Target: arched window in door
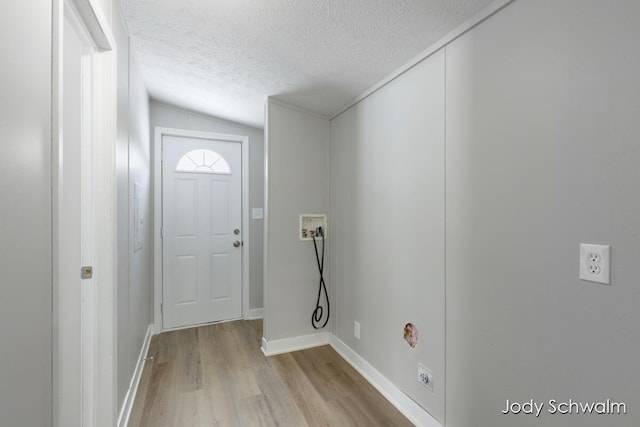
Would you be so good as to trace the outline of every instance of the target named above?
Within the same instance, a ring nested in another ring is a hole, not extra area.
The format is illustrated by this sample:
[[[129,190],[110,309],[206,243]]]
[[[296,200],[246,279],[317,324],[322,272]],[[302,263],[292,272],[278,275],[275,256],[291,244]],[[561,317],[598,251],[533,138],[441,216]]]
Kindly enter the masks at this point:
[[[177,163],[176,170],[178,172],[204,173],[225,174],[231,174],[230,166],[226,160],[219,154],[211,150],[203,149],[196,149],[184,154]]]

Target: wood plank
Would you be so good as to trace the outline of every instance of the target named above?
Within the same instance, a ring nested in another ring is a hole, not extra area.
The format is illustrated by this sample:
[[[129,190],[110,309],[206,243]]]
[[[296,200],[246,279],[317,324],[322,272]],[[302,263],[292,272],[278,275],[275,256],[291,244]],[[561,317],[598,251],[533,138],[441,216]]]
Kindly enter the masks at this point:
[[[152,370],[151,377],[144,402],[143,412],[139,426],[149,427],[156,426],[160,427],[167,426],[173,426],[173,420],[175,412],[176,399],[175,398],[175,381],[176,371],[174,362],[165,362],[163,363],[154,363]]]
[[[291,354],[282,354],[270,358],[270,364],[282,379],[298,408],[310,426],[320,426],[343,425],[332,423],[336,419],[332,415],[332,411],[306,376],[298,364],[296,363]]]
[[[238,426],[407,426],[412,424],[328,345],[267,358],[260,351],[262,328],[262,320],[228,322],[169,332],[153,337],[148,354],[155,359],[146,362],[130,419],[129,427]]]
[[[220,344],[220,328],[217,328],[213,325],[206,325],[198,328],[200,356],[203,364],[210,363],[217,363],[226,361],[222,346]]]
[[[205,390],[198,390],[190,392],[182,393],[177,397],[177,408],[174,421],[175,426],[205,427],[216,426],[223,426],[214,417],[208,394]]]
[[[336,395],[345,396],[357,391],[351,379],[341,371],[336,369],[335,365],[332,361],[315,357],[312,349],[292,353],[293,358],[298,364],[325,401],[333,399]]]
[[[192,328],[179,331],[176,331],[174,341],[178,347],[175,356],[176,367],[180,374],[176,378],[176,387],[178,392],[186,392],[200,390],[202,387],[202,379],[201,362],[198,332],[200,328]]]
[[[303,426],[307,425],[304,417],[278,374],[270,369],[263,369],[255,373],[256,380],[259,385],[260,391],[265,398],[269,408],[270,412],[280,425],[287,426]]]
[[[129,419],[129,425],[140,425],[143,414],[144,404],[148,392],[150,388],[151,375],[153,367],[153,360],[147,360],[144,365],[143,370],[138,388],[138,392],[136,394]]]
[[[256,379],[253,369],[241,367],[229,368],[230,373],[231,387],[233,395],[238,400],[261,394],[261,391]]]
[[[255,345],[255,341],[251,339],[250,328],[243,321],[241,325],[233,325],[239,322],[227,322],[217,325],[220,329],[219,338],[219,344],[222,348],[226,360],[230,367],[263,369],[267,367],[266,360],[259,347]]]
[[[153,338],[157,338],[156,344],[155,362],[161,363],[175,361],[177,353],[178,348],[177,339],[181,331],[172,331],[157,335],[157,336]]]
[[[247,321],[247,323],[250,327],[253,333],[254,342],[260,347],[262,346],[263,328],[263,323],[262,319],[257,319],[255,320]]]
[[[220,426],[229,427],[240,426],[240,419],[236,407],[236,401],[230,392],[222,394],[215,394],[214,392],[207,390],[209,398],[209,402],[214,419]]]
[[[347,396],[339,399],[334,399],[326,403],[332,408],[335,417],[340,420],[340,423],[333,425],[362,427],[375,426],[380,426],[380,424],[375,417],[377,415],[378,411],[374,414],[368,414],[352,402],[351,398]]]
[[[242,426],[261,426],[270,427],[279,425],[273,418],[272,414],[270,413],[268,405],[264,396],[260,395],[256,395],[237,401],[237,410],[239,417],[239,421]]]

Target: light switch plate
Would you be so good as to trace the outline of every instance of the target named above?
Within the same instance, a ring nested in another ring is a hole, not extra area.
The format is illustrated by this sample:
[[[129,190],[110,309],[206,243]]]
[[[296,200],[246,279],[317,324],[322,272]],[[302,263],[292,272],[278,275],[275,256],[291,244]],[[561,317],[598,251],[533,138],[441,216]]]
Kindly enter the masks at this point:
[[[263,208],[252,208],[252,219],[264,219],[264,212]]]

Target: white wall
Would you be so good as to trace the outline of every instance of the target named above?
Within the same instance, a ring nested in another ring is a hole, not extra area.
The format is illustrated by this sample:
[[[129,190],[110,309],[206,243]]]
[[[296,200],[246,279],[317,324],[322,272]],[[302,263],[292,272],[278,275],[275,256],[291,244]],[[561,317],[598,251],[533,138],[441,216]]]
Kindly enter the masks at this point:
[[[117,347],[118,351],[117,370],[117,402],[119,411],[130,388],[132,379],[148,327],[152,321],[151,309],[153,292],[152,281],[152,261],[151,204],[149,114],[149,100],[145,85],[141,78],[133,53],[130,49],[127,31],[120,14],[120,9],[114,6],[113,26],[118,50],[118,133],[116,150],[117,184],[117,264],[118,268],[117,283]],[[144,222],[141,227],[143,239],[141,250],[134,250],[134,183],[138,183],[142,191],[140,196],[140,211]]]
[[[259,208],[264,207],[264,132],[260,129],[255,128],[186,110],[153,100],[151,100],[151,129],[152,133],[155,127],[163,127],[248,136],[249,140],[249,172],[250,176],[249,189],[249,208]],[[249,297],[250,309],[261,309],[263,305],[263,220],[250,219],[249,231],[250,247],[250,293]]]
[[[578,0],[519,0],[447,47],[447,139],[446,143],[447,199],[447,427],[556,425],[581,427],[640,425],[640,286],[640,243],[640,120],[640,54],[638,50],[640,3],[634,0],[609,2]],[[589,402],[611,399],[628,403],[629,415],[549,415],[544,408],[542,417],[502,415],[506,399],[521,401],[533,398],[541,402],[553,399]],[[578,281],[578,243],[612,244],[612,286]]]
[[[639,85],[640,57],[634,43],[640,38],[638,2],[518,0],[342,115],[331,121],[331,199],[334,230],[339,237],[331,242],[333,281],[337,302],[337,335],[401,388],[404,381],[393,368],[407,358],[387,323],[399,321],[398,293],[418,302],[441,297],[431,277],[445,257],[446,295],[446,423],[447,427],[552,425],[575,426],[640,426],[640,368],[637,361],[640,354],[640,292],[637,287],[640,219]],[[612,244],[612,286],[600,285],[578,280],[578,243]],[[596,402],[608,399],[627,403],[628,415],[548,415],[548,399]],[[507,400],[525,402],[532,398],[547,404],[540,418],[527,415],[502,415]],[[437,213],[425,226],[436,234],[424,232],[419,213],[442,209],[441,188],[445,188],[446,251],[439,238]],[[445,127],[445,153],[426,149],[439,141],[435,135],[423,141],[419,135]],[[352,338],[353,319],[362,322],[362,340]],[[442,403],[417,400],[434,413]],[[445,98],[420,91],[429,87],[445,93]],[[382,224],[380,236],[367,235],[375,224]],[[424,287],[410,289],[411,273]],[[423,72],[440,61],[439,73]],[[418,244],[411,239],[414,233],[421,233]],[[446,170],[445,182],[437,179]]]
[[[129,240],[129,215],[128,211],[129,201],[129,192],[128,188],[129,176],[129,63],[129,42],[127,32],[121,17],[117,15],[113,22],[113,31],[117,46],[117,117],[118,121],[116,147],[116,196],[117,200],[116,225],[117,229],[116,244],[117,266],[117,367],[117,401],[119,408],[128,389],[131,376],[128,357],[128,336],[127,331],[129,323],[129,271],[130,267]]]
[[[151,140],[149,131],[150,115],[149,97],[133,52],[130,50],[130,58],[129,139],[129,249],[131,260],[129,275],[129,358],[131,362],[137,361],[148,327],[153,321],[152,307],[153,303],[153,270],[152,213],[151,196],[152,192],[151,171]],[[140,231],[141,246],[136,249],[134,227],[135,220],[134,205],[134,185],[138,185],[139,193],[139,215],[141,220]]]
[[[368,362],[442,422],[444,415],[444,268],[444,52],[438,53],[331,121],[331,277],[335,295],[336,335]],[[416,381],[419,362],[433,371],[434,393],[429,391]],[[404,324],[412,322],[419,330],[419,344],[413,349],[403,339]],[[354,320],[361,324],[360,340],[354,337]]]
[[[312,242],[298,240],[299,214],[328,213],[328,153],[329,121],[325,118],[267,101],[267,183],[266,192],[267,204],[266,217],[265,272],[265,315],[264,338],[269,341],[308,335],[315,332],[311,324],[311,315],[315,307],[318,289],[319,276]],[[332,237],[332,219],[328,218],[328,242]],[[327,283],[331,295],[331,284]],[[331,329],[332,321],[326,328]]]
[[[0,85],[0,142],[3,164],[0,168],[0,366],[0,418],[3,425],[26,426],[50,426],[52,419],[52,360],[51,311],[52,307],[51,150],[51,76],[52,12],[51,1],[29,0],[3,6],[0,15],[0,54],[3,58]]]

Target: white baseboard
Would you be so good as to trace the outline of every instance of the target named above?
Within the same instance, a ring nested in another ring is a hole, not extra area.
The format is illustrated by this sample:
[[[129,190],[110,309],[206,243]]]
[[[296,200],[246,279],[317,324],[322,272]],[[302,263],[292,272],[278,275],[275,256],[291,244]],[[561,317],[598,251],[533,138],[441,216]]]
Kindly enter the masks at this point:
[[[405,394],[395,385],[359,355],[333,334],[330,334],[330,344],[340,356],[350,364],[391,403],[416,426],[429,427],[442,427],[440,423],[434,418],[424,409]]]
[[[267,341],[263,338],[262,350],[265,355],[269,356],[296,351],[319,346],[330,344],[330,333],[326,332],[321,332],[319,333],[283,339]]]
[[[248,320],[262,319],[264,316],[264,309],[262,308],[257,308],[253,309],[250,309],[247,316],[245,316],[245,319]]]
[[[121,409],[119,414],[117,426],[120,427],[126,427],[128,423],[134,401],[140,381],[145,363],[145,359],[148,352],[151,339],[153,335],[153,324],[149,324],[145,337],[131,381]]]

